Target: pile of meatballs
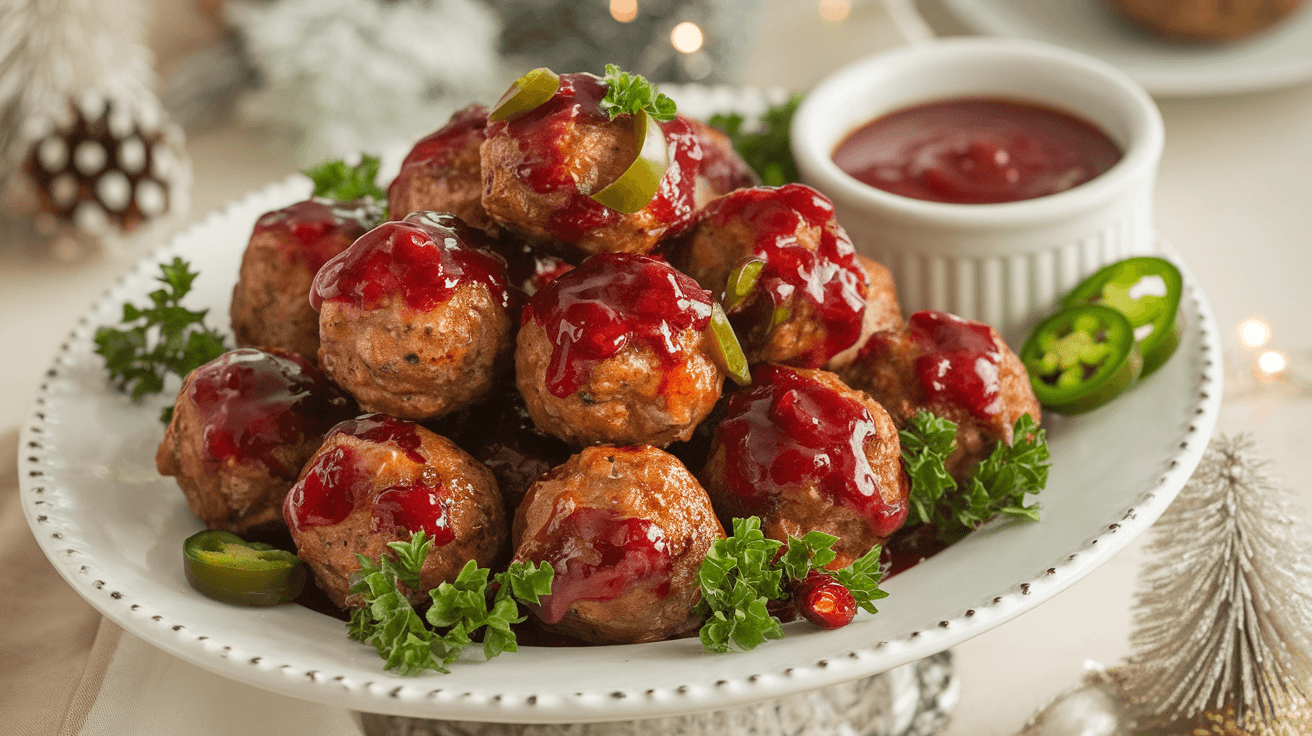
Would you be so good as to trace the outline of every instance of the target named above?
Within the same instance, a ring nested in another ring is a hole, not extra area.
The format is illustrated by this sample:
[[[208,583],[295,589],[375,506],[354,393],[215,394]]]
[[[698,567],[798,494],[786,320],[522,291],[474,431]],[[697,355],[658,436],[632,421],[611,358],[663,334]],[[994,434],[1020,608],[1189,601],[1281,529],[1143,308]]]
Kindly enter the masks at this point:
[[[564,75],[550,100],[513,120],[490,120],[486,107],[470,106],[414,146],[388,190],[388,221],[370,201],[307,200],[260,217],[245,252],[230,311],[239,347],[196,370],[185,381],[156,460],[160,473],[175,477],[193,511],[207,526],[248,535],[285,527],[320,588],[343,610],[363,603],[348,591],[361,554],[374,559],[420,530],[434,542],[413,598],[454,577],[468,560],[496,570],[514,561],[549,563],[556,570],[552,592],[529,610],[545,629],[589,643],[643,642],[687,635],[698,629],[696,575],[707,550],[738,517],[759,516],[766,536],[780,540],[818,530],[838,537],[834,567],[845,566],[889,539],[907,520],[909,491],[897,431],[923,407],[959,423],[962,432],[949,469],[963,481],[1023,413],[1040,416],[1023,367],[992,328],[942,313],[901,314],[888,269],[855,253],[827,198],[806,186],[762,187],[720,131],[681,116],[663,124],[669,165],[651,202],[631,215],[610,209],[587,196],[617,179],[636,156],[634,125],[625,115],[611,120],[598,107],[606,86],[595,75]],[[752,380],[727,381],[733,356],[746,359]],[[734,334],[714,324],[722,308]]]

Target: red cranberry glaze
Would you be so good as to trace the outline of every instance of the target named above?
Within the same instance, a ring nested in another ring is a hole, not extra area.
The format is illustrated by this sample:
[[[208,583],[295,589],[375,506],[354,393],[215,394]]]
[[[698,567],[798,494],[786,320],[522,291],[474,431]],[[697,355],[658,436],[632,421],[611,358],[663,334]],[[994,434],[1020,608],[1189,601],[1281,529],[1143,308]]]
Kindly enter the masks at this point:
[[[430,311],[448,299],[457,288],[468,283],[482,284],[503,308],[510,309],[513,291],[508,287],[505,265],[496,257],[485,251],[486,235],[452,215],[428,212],[408,214],[403,221],[386,222],[363,235],[348,249],[330,261],[317,274],[310,293],[311,304],[318,311],[324,301],[351,303],[363,310],[374,310],[390,297],[400,296],[408,306],[419,311]]]
[[[876,437],[875,423],[868,409],[858,401],[843,396],[789,368],[773,364],[758,364],[753,370],[753,385],[728,397],[725,418],[717,429],[717,437],[725,452],[727,490],[741,498],[759,502],[801,486],[814,485],[824,495],[863,518],[875,534],[884,539],[903,525],[908,509],[904,501],[891,505],[885,502],[865,451],[868,443]]]
[[[519,141],[522,155],[514,175],[537,192],[544,195],[563,194],[566,200],[552,215],[545,228],[553,237],[565,243],[576,243],[589,233],[618,221],[624,215],[597,202],[578,189],[578,184],[568,167],[570,148],[561,142],[569,140],[568,130],[577,122],[601,124],[610,120],[598,105],[609,87],[594,74],[561,74],[559,87],[552,99],[514,120],[488,123],[486,137],[509,136]],[[645,210],[653,214],[658,222],[677,228],[691,222],[695,209],[695,179],[702,156],[702,148],[688,123],[677,119],[661,125],[666,137],[669,154],[668,168],[659,188]]]
[[[797,609],[802,616],[819,628],[830,630],[843,627],[854,619],[857,607],[854,597],[848,589],[829,574],[812,569],[803,580],[796,582],[793,588],[793,595]]]
[[[554,280],[530,300],[524,312],[523,323],[531,321],[544,330],[553,346],[545,383],[553,395],[562,398],[572,395],[586,382],[597,364],[617,354],[629,344],[647,346],[668,365],[676,364],[684,352],[683,335],[689,328],[700,332],[708,326],[713,304],[711,295],[690,278],[656,257],[608,252],[593,257]]]
[[[475,104],[455,113],[446,125],[416,143],[404,160],[398,174],[388,188],[390,211],[395,212],[399,193],[406,191],[415,175],[426,170],[439,170],[450,162],[454,156],[472,145],[477,145],[484,139],[489,108]]]
[[[672,559],[664,530],[646,519],[624,517],[608,509],[582,507],[559,520],[554,517],[543,529],[542,535],[553,542],[541,559],[551,564],[555,571],[551,594],[541,598],[541,619],[548,624],[558,623],[573,604],[579,601],[607,601],[616,599],[636,584],[651,579],[660,580],[655,591],[662,600],[669,592],[669,579],[672,569]]]
[[[286,466],[274,453],[281,446],[321,437],[337,422],[354,412],[353,403],[311,364],[297,354],[286,351],[242,348],[227,353],[197,369],[189,389],[189,397],[195,404],[201,419],[205,461],[214,467],[227,461],[261,463],[275,476],[289,480],[295,479],[301,468]]]
[[[1002,411],[1000,376],[1001,354],[987,325],[967,320],[945,312],[921,311],[912,314],[908,319],[909,332],[918,350],[914,367],[922,387],[931,401],[955,404],[967,409],[981,419],[987,420]]]
[[[378,493],[373,499],[372,514],[377,529],[401,528],[408,536],[423,530],[435,546],[444,546],[454,541],[455,535],[450,522],[450,495],[439,485],[430,485],[419,481],[407,484],[392,486]]]
[[[340,434],[350,435],[377,444],[392,444],[415,463],[422,464],[427,460],[418,451],[422,441],[416,429],[417,425],[385,414],[372,413],[341,422],[330,430],[328,437]]]
[[[353,510],[358,499],[366,494],[372,486],[372,475],[358,457],[355,449],[347,446],[338,446],[318,456],[285,498],[283,507],[284,519],[294,535],[303,529],[316,526],[331,526],[343,522]]]
[[[826,339],[814,349],[788,362],[799,367],[820,368],[833,356],[855,343],[861,334],[867,291],[866,275],[856,260],[854,248],[844,231],[834,222],[835,212],[831,201],[815,190],[802,184],[789,184],[782,187],[759,187],[737,190],[708,204],[701,219],[720,226],[735,221],[746,223],[755,234],[754,255],[765,261],[752,295],[728,316],[739,335],[750,337],[761,334],[760,323],[769,324],[774,310],[796,299],[809,304],[826,329]],[[797,242],[798,227],[817,229],[820,235],[817,249],[810,250]]]
[[[325,198],[314,198],[262,215],[256,222],[252,237],[272,232],[284,235],[279,241],[285,262],[289,264],[302,260],[311,271],[316,271],[376,224],[381,217],[381,210],[376,206],[362,202],[341,202]]]

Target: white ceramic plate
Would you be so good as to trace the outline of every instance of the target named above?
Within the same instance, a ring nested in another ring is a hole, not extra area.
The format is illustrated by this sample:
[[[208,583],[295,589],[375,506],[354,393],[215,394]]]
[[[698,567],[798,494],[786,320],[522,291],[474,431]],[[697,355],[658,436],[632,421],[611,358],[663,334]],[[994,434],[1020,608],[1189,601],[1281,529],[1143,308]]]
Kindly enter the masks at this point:
[[[1293,14],[1274,27],[1248,38],[1217,44],[1193,44],[1168,41],[1136,28],[1109,9],[1106,0],[941,0],[962,22],[978,32],[1030,38],[1065,46],[1107,60],[1143,85],[1151,94],[1165,96],[1194,96],[1270,89],[1312,80],[1312,3],[1303,3]]]
[[[1053,462],[1048,489],[1041,495],[1043,522],[992,525],[888,582],[878,616],[862,615],[846,629],[824,633],[804,623],[786,625],[787,638],[743,654],[707,655],[695,639],[637,645],[579,648],[525,648],[486,663],[474,652],[448,674],[405,679],[385,672],[372,648],[349,641],[344,623],[297,606],[260,609],[233,607],[207,599],[189,587],[181,568],[181,541],[201,528],[172,479],[156,475],[153,458],[164,429],[155,417],[169,399],[158,397],[138,406],[110,388],[91,339],[97,326],[117,323],[125,300],[141,304],[156,286],[157,264],[180,254],[201,272],[189,302],[210,307],[209,324],[228,325],[227,307],[241,252],[258,215],[301,199],[310,191],[308,181],[298,176],[250,195],[189,229],[122,278],[77,324],[50,369],[22,435],[19,457],[22,503],[33,532],[51,562],[80,595],[124,629],[185,660],[234,679],[296,697],[366,711],[438,718],[511,722],[558,722],[630,719],[728,707],[826,686],[879,672],[936,653],[1013,618],[1059,592],[1103,563],[1155,520],[1187,480],[1211,435],[1222,396],[1218,331],[1204,295],[1186,273],[1185,334],[1178,353],[1164,368],[1117,402],[1081,419],[1047,419]],[[722,90],[681,90],[681,109],[699,115],[760,98],[760,94]]]

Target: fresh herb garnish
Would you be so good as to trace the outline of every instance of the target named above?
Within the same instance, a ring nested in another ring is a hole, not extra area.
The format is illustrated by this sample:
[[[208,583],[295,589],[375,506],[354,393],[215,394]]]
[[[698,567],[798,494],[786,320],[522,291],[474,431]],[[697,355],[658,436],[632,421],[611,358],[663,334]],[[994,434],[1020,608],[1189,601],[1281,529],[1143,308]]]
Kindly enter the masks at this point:
[[[622,114],[634,114],[644,109],[650,117],[658,121],[667,122],[675,118],[676,104],[667,96],[657,91],[655,86],[640,75],[627,73],[612,64],[606,64],[604,80],[609,88],[605,96],[599,104],[601,110],[612,120]]]
[[[978,465],[966,488],[959,491],[957,482],[946,472],[945,461],[955,447],[957,424],[922,409],[900,433],[903,461],[911,482],[910,502],[913,516],[910,522],[932,524],[940,541],[951,543],[998,515],[1038,520],[1038,504],[1025,505],[1024,496],[1042,491],[1047,481],[1049,453],[1044,430],[1038,428],[1029,414],[1022,415],[1013,426],[1013,445],[998,442],[989,456]]]
[[[354,166],[348,166],[343,160],[331,160],[302,172],[314,182],[314,190],[312,196],[329,198],[341,201],[353,201],[368,197],[381,201],[387,201],[387,193],[376,184],[376,180],[380,166],[380,158],[362,153],[360,163]]]
[[[155,278],[165,286],[150,293],[151,306],[144,308],[124,303],[122,322],[124,328],[100,327],[94,335],[95,351],[104,358],[112,381],[118,390],[130,393],[134,401],[162,390],[166,376],[171,373],[183,378],[199,366],[219,356],[227,349],[222,336],[216,331],[203,325],[208,309],[193,311],[181,306],[180,302],[190,290],[198,273],[190,270],[187,262],[176,256],[170,264],[160,264],[161,275]],[[173,410],[171,406],[164,411],[163,421],[169,421]]]
[[[768,604],[790,599],[792,582],[804,579],[811,570],[821,570],[836,557],[832,549],[836,537],[813,531],[800,538],[788,538],[786,552],[778,554],[784,543],[766,538],[760,530],[760,519],[753,517],[734,519],[732,536],[714,543],[708,552],[697,575],[703,598],[695,611],[705,619],[699,634],[705,651],[720,653],[732,649],[751,650],[765,641],[784,637],[781,621],[768,611]],[[849,567],[829,573],[847,587],[860,607],[872,613],[877,612],[871,602],[887,595],[878,588],[880,547],[876,547]]]
[[[743,131],[745,117],[736,113],[728,115],[718,114],[711,117],[709,124],[725,132],[729,137],[734,147],[744,160],[758,175],[764,185],[779,186],[800,180],[800,176],[792,155],[790,137],[792,119],[802,98],[800,93],[794,95],[784,103],[770,108],[762,116],[759,127],[751,132]]]
[[[517,601],[537,604],[540,596],[549,594],[555,571],[544,561],[537,569],[524,563],[514,563],[505,571],[491,576],[496,591],[488,596],[489,571],[470,559],[452,583],[445,582],[429,592],[431,604],[422,618],[401,590],[400,585],[415,591],[419,588],[419,572],[432,544],[423,531],[415,533],[409,542],[389,542],[392,554],[383,554],[377,564],[360,554],[361,571],[350,592],[363,596],[365,607],[353,610],[349,627],[351,639],[374,645],[386,667],[404,676],[415,676],[429,670],[448,673],[447,665],[455,661],[481,628],[484,656],[490,659],[505,651],[517,651],[517,638],[510,625],[523,621]]]

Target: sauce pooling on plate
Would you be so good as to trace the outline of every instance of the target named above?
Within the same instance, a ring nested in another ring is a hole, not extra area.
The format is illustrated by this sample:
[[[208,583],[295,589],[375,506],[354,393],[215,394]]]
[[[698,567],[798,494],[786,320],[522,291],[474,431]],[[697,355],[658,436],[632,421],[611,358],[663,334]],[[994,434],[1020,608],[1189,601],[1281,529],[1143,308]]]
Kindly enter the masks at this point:
[[[1030,103],[1000,99],[962,98],[908,107],[870,121],[848,135],[833,152],[833,161],[846,173],[871,186],[910,198],[960,204],[983,204],[1021,201],[1059,193],[1088,181],[1110,169],[1123,156],[1119,148],[1102,130],[1067,113]]]

